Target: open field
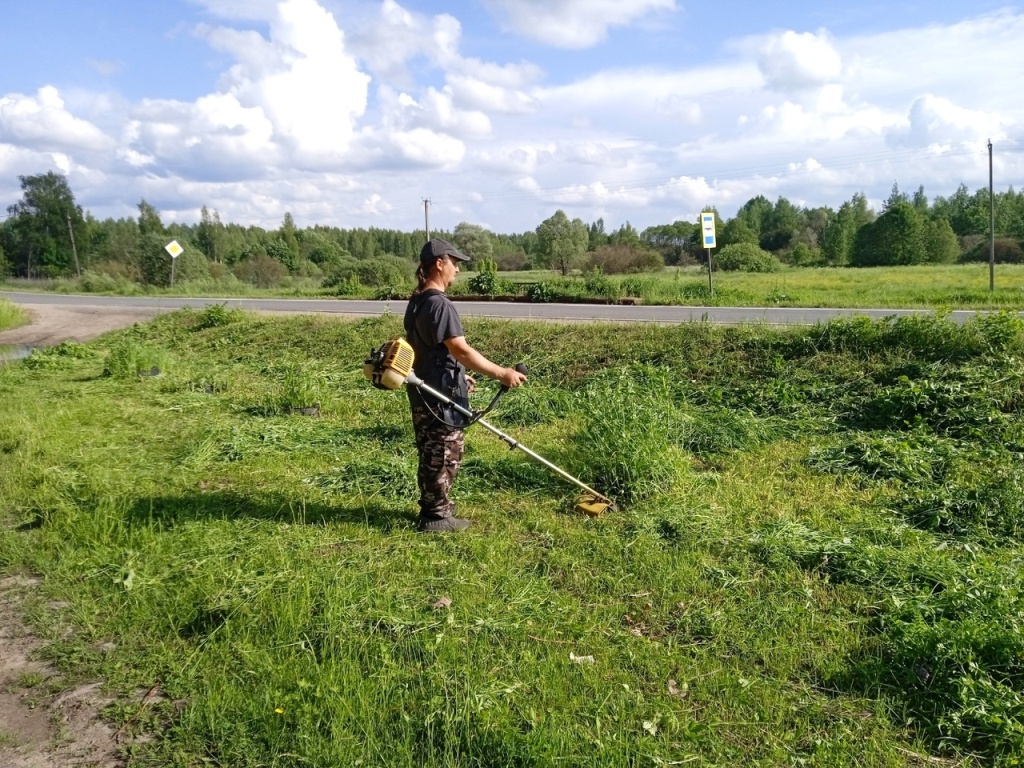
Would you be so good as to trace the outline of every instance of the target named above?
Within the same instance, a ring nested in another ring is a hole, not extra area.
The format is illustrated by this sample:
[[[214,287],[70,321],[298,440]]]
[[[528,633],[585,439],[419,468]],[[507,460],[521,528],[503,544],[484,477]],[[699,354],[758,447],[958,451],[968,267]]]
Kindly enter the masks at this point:
[[[468,433],[467,461],[456,487],[461,509],[476,525],[463,535],[430,537],[414,534],[415,457],[405,395],[371,389],[359,370],[369,347],[399,333],[398,317],[341,322],[311,317],[268,319],[216,308],[177,313],[83,344],[65,343],[0,370],[0,572],[45,578],[29,615],[50,660],[72,680],[103,680],[115,702],[105,713],[125,734],[152,733],[156,739],[130,742],[132,766],[298,766],[1017,765],[1024,750],[1024,581],[1024,321],[1000,314],[961,326],[940,319],[856,320],[798,329],[523,324],[466,321],[470,339],[492,358],[531,365],[530,383],[505,397],[493,420],[532,448],[618,498],[621,510],[595,521],[571,515],[573,490],[476,427]],[[319,418],[299,413],[318,402]]]
[[[715,272],[713,296],[708,290],[707,273],[698,267],[668,268],[658,273],[590,278],[580,275],[564,278],[552,271],[498,272],[499,293],[521,292],[531,283],[547,284],[549,300],[638,296],[644,303],[699,306],[769,306],[792,307],[1024,309],[1024,265],[997,265],[995,291],[990,293],[988,265],[984,264],[901,267],[854,268],[786,268],[774,273]],[[173,290],[110,280],[8,281],[7,285],[18,290],[54,290],[76,293],[138,294],[207,297],[285,297],[339,296],[338,291],[319,288],[319,281],[297,278],[277,289],[259,289],[233,279],[229,282],[205,281],[177,284]],[[381,288],[348,286],[342,296],[350,298],[388,298],[407,294],[408,287],[392,286]],[[470,293],[469,282],[475,273],[461,273],[451,292],[456,295]]]
[[[988,265],[979,264],[960,265],[864,268],[786,268],[774,273],[715,272],[713,278],[714,294],[709,293],[707,271],[701,267],[667,268],[660,273],[601,277],[588,281],[585,276],[566,280],[555,273],[538,271],[498,273],[498,277],[512,285],[546,282],[568,296],[638,296],[647,304],[730,306],[934,308],[1024,309],[1024,265],[999,265],[996,269],[996,290],[990,293]],[[466,290],[472,274],[460,275],[459,288]]]

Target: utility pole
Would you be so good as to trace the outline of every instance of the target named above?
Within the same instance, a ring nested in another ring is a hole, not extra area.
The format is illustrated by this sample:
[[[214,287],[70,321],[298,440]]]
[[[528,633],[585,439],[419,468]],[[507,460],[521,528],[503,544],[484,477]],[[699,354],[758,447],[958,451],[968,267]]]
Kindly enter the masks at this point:
[[[425,226],[426,241],[430,241],[429,213],[429,207],[431,203],[430,199],[423,199],[424,206]]]
[[[70,213],[66,211],[66,217],[73,254],[76,267],[76,271],[78,278],[81,278],[81,270],[78,258],[71,220]]]
[[[989,255],[990,279],[990,292],[994,292],[994,274],[995,252],[994,208],[993,164],[993,146],[990,138],[988,142],[989,174],[990,210],[990,251]]]

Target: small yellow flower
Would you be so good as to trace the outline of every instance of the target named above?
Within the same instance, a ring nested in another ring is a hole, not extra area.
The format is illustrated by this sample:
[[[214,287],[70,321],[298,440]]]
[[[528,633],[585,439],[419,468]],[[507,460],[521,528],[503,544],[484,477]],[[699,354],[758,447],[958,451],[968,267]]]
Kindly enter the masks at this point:
[[[276,714],[283,714],[284,710],[282,710],[284,709],[279,707],[274,710]]]

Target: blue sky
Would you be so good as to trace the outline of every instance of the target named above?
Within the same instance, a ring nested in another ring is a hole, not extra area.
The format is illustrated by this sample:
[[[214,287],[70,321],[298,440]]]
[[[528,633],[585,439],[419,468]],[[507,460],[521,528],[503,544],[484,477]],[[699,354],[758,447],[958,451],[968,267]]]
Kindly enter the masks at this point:
[[[204,204],[228,221],[276,228],[287,211],[298,223],[414,229],[422,223],[422,198],[431,198],[433,225],[450,229],[463,220],[503,232],[530,230],[559,208],[588,222],[603,217],[609,230],[629,221],[638,228],[695,217],[708,204],[728,216],[753,195],[784,196],[801,206],[837,205],[861,191],[877,206],[897,181],[908,192],[922,185],[930,196],[951,194],[962,181],[972,189],[987,185],[986,139],[995,142],[997,187],[1024,184],[1024,108],[1015,85],[1024,67],[1024,10],[996,2],[737,2],[697,3],[680,0],[482,0],[458,3],[405,0],[168,0],[161,2],[39,0],[7,12],[0,33],[0,207],[20,199],[18,176],[54,170],[65,173],[79,203],[99,218],[133,216],[141,198],[157,206],[166,221],[196,221]]]

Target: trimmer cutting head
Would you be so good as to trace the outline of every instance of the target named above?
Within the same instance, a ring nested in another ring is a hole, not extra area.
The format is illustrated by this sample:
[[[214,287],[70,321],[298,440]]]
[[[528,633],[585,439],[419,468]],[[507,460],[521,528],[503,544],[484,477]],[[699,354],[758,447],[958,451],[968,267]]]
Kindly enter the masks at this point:
[[[613,501],[602,496],[589,493],[584,493],[578,498],[575,510],[579,513],[592,517],[598,517],[609,511],[614,511],[615,506]]]

